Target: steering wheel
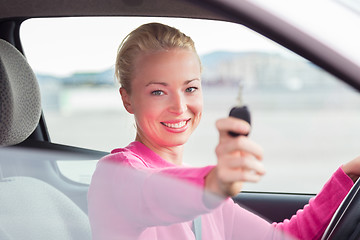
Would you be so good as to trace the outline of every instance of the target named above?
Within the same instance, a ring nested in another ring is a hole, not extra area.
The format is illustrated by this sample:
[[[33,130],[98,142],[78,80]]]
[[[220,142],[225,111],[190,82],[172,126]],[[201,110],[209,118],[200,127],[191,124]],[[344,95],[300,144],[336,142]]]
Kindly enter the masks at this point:
[[[334,215],[323,235],[321,240],[340,240],[344,239],[355,240],[360,239],[360,177],[353,186],[337,210]]]

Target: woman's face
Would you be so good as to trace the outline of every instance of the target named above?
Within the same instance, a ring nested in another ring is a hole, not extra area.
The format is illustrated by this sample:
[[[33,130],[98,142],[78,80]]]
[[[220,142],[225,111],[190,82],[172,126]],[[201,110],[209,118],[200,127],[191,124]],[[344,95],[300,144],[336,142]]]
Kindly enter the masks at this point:
[[[135,64],[136,72],[131,84],[131,95],[122,99],[128,102],[124,104],[129,112],[134,114],[137,126],[137,140],[147,145],[149,144],[155,147],[169,147],[183,145],[198,125],[201,117],[203,102],[201,84],[201,75],[200,64],[195,53],[189,50],[179,49],[171,49],[173,50],[155,52],[139,56]]]

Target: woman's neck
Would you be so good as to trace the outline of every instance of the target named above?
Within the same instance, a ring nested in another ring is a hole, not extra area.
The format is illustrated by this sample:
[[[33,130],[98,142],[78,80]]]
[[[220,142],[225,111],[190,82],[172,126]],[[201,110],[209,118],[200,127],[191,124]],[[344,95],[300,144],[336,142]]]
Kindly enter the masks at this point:
[[[183,145],[175,146],[160,146],[156,145],[137,136],[135,140],[142,143],[154,152],[165,160],[176,165],[182,165],[183,151]]]

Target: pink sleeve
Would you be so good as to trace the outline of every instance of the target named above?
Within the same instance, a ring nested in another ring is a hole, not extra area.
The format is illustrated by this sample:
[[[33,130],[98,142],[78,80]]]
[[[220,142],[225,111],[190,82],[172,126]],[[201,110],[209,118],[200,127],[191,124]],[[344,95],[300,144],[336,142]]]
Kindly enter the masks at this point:
[[[109,239],[116,236],[121,236],[125,239],[137,239],[144,230],[153,226],[165,226],[177,223],[190,221],[198,215],[208,213],[213,210],[206,207],[203,202],[204,194],[203,188],[204,182],[204,178],[213,167],[195,168],[171,167],[160,169],[152,169],[140,164],[137,160],[133,162],[122,155],[117,157],[112,156],[108,156],[100,160],[93,175],[88,194],[88,199],[89,217],[92,231],[93,239]],[[217,198],[219,206],[222,202]],[[185,228],[189,231],[192,229]]]
[[[209,213],[212,209],[207,208],[203,202],[204,191],[203,190],[204,178],[212,167],[198,168],[194,168],[174,167],[154,170],[145,168],[141,169],[125,168],[122,166],[117,168],[117,173],[112,181],[113,185],[113,193],[121,208],[119,210],[122,214],[126,214],[138,227],[160,226],[189,221],[201,214]],[[128,184],[119,183],[124,181]],[[221,205],[219,200],[218,205]]]
[[[332,176],[324,186],[318,195],[310,200],[309,204],[305,205],[303,209],[297,211],[297,213],[292,218],[281,223],[273,223],[272,225],[300,239],[319,239],[322,235],[336,210],[353,185],[352,181],[343,171],[341,166]]]
[[[230,197],[223,206],[222,212],[223,214],[223,222],[225,230],[225,239],[280,239],[284,240],[287,239],[289,240],[290,238],[284,236],[281,232],[276,230],[271,224],[262,218],[257,215],[234,203]],[[279,234],[282,238],[277,238]]]

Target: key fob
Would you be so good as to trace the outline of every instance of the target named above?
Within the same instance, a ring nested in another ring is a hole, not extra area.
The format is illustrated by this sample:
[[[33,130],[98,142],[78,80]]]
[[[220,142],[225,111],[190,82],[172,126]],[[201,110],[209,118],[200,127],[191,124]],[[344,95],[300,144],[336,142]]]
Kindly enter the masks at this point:
[[[243,106],[241,107],[233,107],[230,112],[229,115],[230,116],[238,118],[243,120],[247,122],[251,125],[251,117],[250,112],[247,107],[248,106]],[[247,136],[249,134],[240,134],[235,132],[229,131],[229,135],[230,135],[234,137],[238,137],[237,136],[243,135]]]

